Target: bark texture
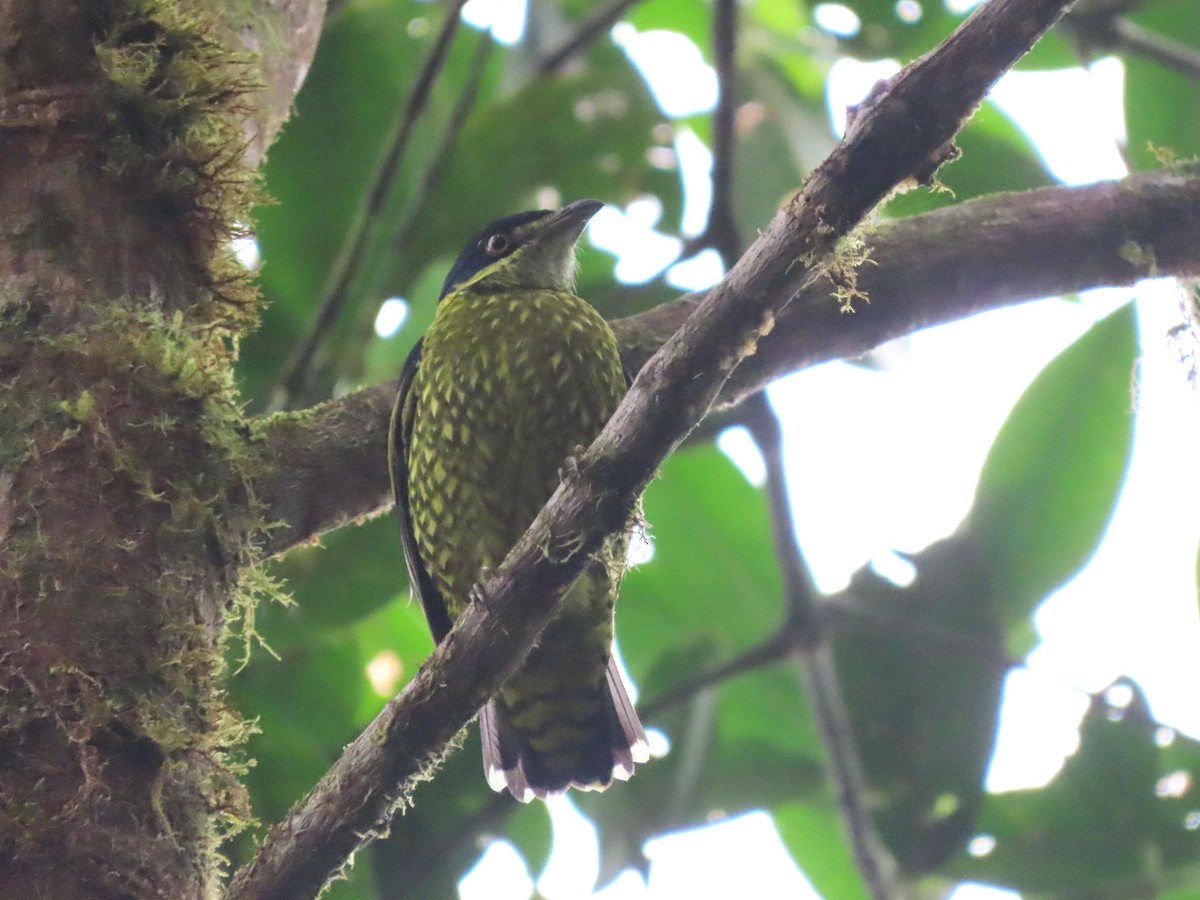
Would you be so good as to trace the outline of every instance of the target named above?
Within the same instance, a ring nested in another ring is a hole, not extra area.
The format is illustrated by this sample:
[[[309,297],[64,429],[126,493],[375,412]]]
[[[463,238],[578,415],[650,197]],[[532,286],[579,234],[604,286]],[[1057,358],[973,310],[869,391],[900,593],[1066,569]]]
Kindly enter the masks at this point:
[[[240,578],[262,525],[243,452],[246,435],[231,377],[232,342],[253,320],[253,294],[226,251],[236,221],[244,220],[253,191],[246,136],[273,134],[283,116],[256,61],[240,45],[254,29],[222,18],[222,5],[144,0],[0,0],[0,515],[0,894],[21,898],[200,897],[213,894],[221,868],[215,848],[248,815],[235,754],[245,729],[223,703],[221,639],[241,609]],[[273,11],[240,7],[261,28]]]

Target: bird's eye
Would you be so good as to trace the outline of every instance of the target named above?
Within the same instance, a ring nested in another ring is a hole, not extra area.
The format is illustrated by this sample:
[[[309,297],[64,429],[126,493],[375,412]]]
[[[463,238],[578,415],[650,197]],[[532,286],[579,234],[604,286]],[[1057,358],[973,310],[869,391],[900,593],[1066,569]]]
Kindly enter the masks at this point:
[[[509,237],[504,234],[494,234],[488,238],[486,245],[486,252],[492,255],[499,255],[505,253],[509,248]]]

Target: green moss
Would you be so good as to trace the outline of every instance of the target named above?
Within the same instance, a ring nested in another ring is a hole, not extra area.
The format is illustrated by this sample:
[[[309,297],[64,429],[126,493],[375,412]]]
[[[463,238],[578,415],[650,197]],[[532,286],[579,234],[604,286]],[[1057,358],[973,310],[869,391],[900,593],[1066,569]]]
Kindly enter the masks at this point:
[[[248,727],[220,702],[225,666],[223,649],[194,614],[196,585],[210,584],[214,561],[226,574],[220,614],[239,627],[248,647],[252,638],[255,605],[278,591],[254,566],[251,550],[262,523],[244,472],[246,425],[242,416],[223,344],[177,315],[168,321],[161,313],[128,304],[92,307],[90,327],[61,337],[46,333],[22,339],[20,352],[28,356],[30,374],[49,373],[50,382],[26,388],[20,381],[0,399],[0,415],[29,427],[0,437],[0,457],[13,461],[12,472],[31,459],[52,467],[68,467],[107,497],[137,496],[141,502],[115,501],[125,522],[115,546],[139,566],[149,552],[159,561],[156,574],[130,591],[125,581],[114,595],[101,586],[83,612],[95,620],[91,644],[75,650],[71,665],[58,665],[36,676],[37,691],[22,699],[10,693],[5,699],[2,731],[15,735],[31,723],[51,717],[68,720],[81,743],[121,721],[129,732],[152,742],[172,765],[191,766],[205,759],[204,790],[209,813],[220,822],[214,841],[250,821],[236,773],[243,766],[236,754]],[[16,524],[4,542],[6,576],[30,585],[19,593],[28,606],[59,602],[35,586],[45,573],[78,571],[91,565],[101,547],[114,545],[111,531],[83,532],[76,543],[56,542],[41,534],[34,516]],[[42,504],[35,485],[25,487],[28,508]],[[24,683],[17,671],[0,672],[4,684]],[[116,626],[121,618],[136,622],[136,629]],[[86,372],[105,372],[103,379],[91,380]],[[178,811],[163,813],[173,822]]]
[[[1158,273],[1155,252],[1153,246],[1143,246],[1133,241],[1126,241],[1119,249],[1118,253],[1122,259],[1152,277]]]
[[[249,94],[263,89],[252,57],[218,42],[223,30],[221,22],[168,0],[131,0],[127,13],[102,32],[94,50],[102,76],[97,94],[110,128],[106,165],[111,174],[144,198],[146,210],[162,216],[178,233],[204,276],[210,300],[189,311],[189,317],[238,333],[255,324],[255,292],[244,269],[231,254],[230,241],[242,233],[252,207],[262,200],[256,176],[241,164],[245,143],[242,129]]]
[[[219,869],[218,843],[250,822],[246,796],[237,778],[247,765],[239,750],[250,727],[223,703],[225,661],[220,639],[236,633],[250,652],[256,604],[281,592],[256,566],[253,549],[264,533],[261,510],[252,495],[247,426],[232,376],[232,339],[255,322],[255,290],[228,248],[259,198],[255,176],[242,165],[247,97],[259,88],[250,56],[223,44],[224,26],[177,0],[100,0],[87,8],[87,29],[42,36],[0,60],[0,81],[33,85],[52,73],[90,84],[89,138],[101,155],[100,184],[128,207],[113,212],[148,233],[149,284],[173,278],[161,296],[79,296],[50,308],[43,286],[17,275],[0,280],[0,358],[15,374],[0,393],[0,476],[17,514],[2,524],[0,583],[21,615],[40,616],[64,662],[52,667],[21,653],[0,654],[0,684],[8,685],[0,718],[1,754],[19,745],[28,729],[52,721],[81,761],[102,753],[153,777],[149,808],[168,847],[123,848],[114,860],[138,863],[183,847],[204,870]],[[17,766],[1,773],[22,789],[0,802],[0,842],[25,834],[30,841],[84,823],[93,790],[64,805]],[[89,251],[90,224],[65,195],[41,197],[11,242],[17,253],[33,252],[70,269]],[[147,813],[145,788],[110,802],[129,804],[130,822]],[[63,524],[76,507],[96,516],[68,530]],[[50,495],[45,474],[66,494]],[[123,246],[143,250],[134,236]]]
[[[83,390],[74,402],[63,401],[59,402],[59,410],[77,422],[87,422],[95,410],[95,402],[89,390]]]
[[[829,265],[826,273],[834,287],[833,295],[839,306],[839,311],[843,313],[851,313],[855,312],[853,305],[857,299],[867,303],[871,302],[869,296],[858,287],[857,270],[866,263],[874,264],[870,257],[870,249],[867,245],[861,229],[856,229],[839,240],[834,256]]]

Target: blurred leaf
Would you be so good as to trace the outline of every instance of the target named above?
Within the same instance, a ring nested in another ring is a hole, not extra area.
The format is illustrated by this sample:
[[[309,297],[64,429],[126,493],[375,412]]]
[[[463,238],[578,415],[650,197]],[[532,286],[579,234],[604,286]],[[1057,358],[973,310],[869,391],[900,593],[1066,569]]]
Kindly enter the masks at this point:
[[[297,340],[308,330],[328,272],[385,151],[385,142],[435,36],[442,12],[418,0],[387,0],[349,5],[326,27],[291,121],[272,148],[265,168],[267,192],[276,201],[256,211],[256,230],[264,260],[260,278],[266,305],[262,327],[243,342],[239,374],[245,395],[261,406]],[[407,193],[440,137],[441,125],[465,82],[473,43],[471,29],[463,29],[441,74],[424,118],[413,133],[395,200]],[[353,301],[364,299],[355,293],[345,316],[353,316]],[[363,267],[370,272],[374,264],[369,258]]]
[[[757,64],[742,73],[747,97],[755,98],[741,112],[733,190],[734,212],[745,244],[752,242],[761,228],[802,184],[806,175],[834,148],[836,141],[830,127],[823,94],[804,96],[793,81],[777,68]]]
[[[1195,881],[1200,872],[1200,830],[1189,824],[1196,814],[1200,773],[1200,743],[1177,734],[1167,746],[1158,746],[1159,727],[1151,720],[1143,694],[1132,681],[1117,682],[1132,690],[1133,700],[1121,710],[1110,707],[1098,694],[1081,724],[1079,749],[1066,763],[1059,775],[1047,787],[988,796],[977,829],[995,839],[994,850],[976,858],[963,853],[953,867],[961,876],[996,883],[1037,896],[1116,898],[1157,896],[1159,890]],[[1181,896],[1195,896],[1195,889]]]
[[[712,33],[710,5],[689,0],[645,0],[634,5],[626,14],[623,19],[636,27],[639,32],[655,30],[669,30],[686,35],[700,50],[705,60],[712,64]]]
[[[819,807],[814,804],[784,803],[772,809],[772,815],[781,836],[809,880],[821,896],[841,900],[866,900],[867,895],[845,836],[845,826],[835,809]]]
[[[1159,168],[1165,161],[1187,159],[1200,155],[1200,91],[1194,78],[1128,52],[1123,57],[1125,68],[1126,119],[1128,131],[1128,151],[1138,169]],[[1136,24],[1200,54],[1200,20],[1194,0],[1159,0],[1159,2],[1140,5],[1130,17]]]
[[[324,536],[321,544],[296,548],[276,564],[273,571],[289,589],[295,603],[288,607],[273,606],[264,611],[267,618],[259,620],[259,630],[277,651],[288,649],[293,638],[304,644],[325,634],[331,629],[351,624],[373,613],[397,596],[408,596],[408,581],[395,517],[389,513],[355,527],[336,530]]]
[[[748,12],[751,19],[777,34],[793,35],[811,23],[811,18],[806,3],[797,3],[792,0],[754,0],[749,6]]]
[[[1001,620],[1010,631],[1010,650],[1023,653],[1033,639],[1029,617],[1044,597],[1068,579],[1090,556],[1109,520],[1125,472],[1132,437],[1131,388],[1137,350],[1132,306],[1128,304],[1098,323],[1045,367],[1018,401],[987,455],[965,530],[989,570]]]
[[[370,861],[364,858],[358,857],[350,868],[343,873],[343,878],[335,881],[321,894],[322,900],[376,900],[377,894],[373,887],[373,874]]]
[[[389,284],[406,288],[423,262],[438,255],[455,256],[470,236],[491,219],[531,205],[538,188],[556,188],[564,202],[588,196],[620,204],[643,194],[653,194],[663,201],[665,220],[677,219],[682,201],[678,174],[655,169],[646,157],[652,130],[664,120],[641,79],[616,48],[600,47],[589,56],[589,66],[578,72],[530,82],[514,94],[481,107],[468,120],[446,164],[446,175],[415,214],[420,227],[411,233],[402,253],[395,258]]]
[[[404,363],[417,340],[424,334],[433,320],[442,285],[453,261],[447,257],[436,260],[420,275],[406,299],[409,311],[399,332],[388,338],[381,338],[373,332],[368,342],[363,364],[363,381],[368,385],[398,378]]]
[[[659,694],[678,682],[722,662],[766,637],[782,619],[781,583],[772,548],[766,500],[716,448],[705,444],[672,455],[646,493],[644,507],[655,552],[651,562],[634,567],[626,577],[616,615],[619,641],[631,673],[640,680],[653,670],[656,658],[703,642],[711,647],[710,658],[693,658],[691,671],[675,671],[641,684],[643,694]]]
[[[969,543],[955,538],[934,544],[910,558],[916,569],[915,581],[902,588],[865,569],[855,575],[846,594],[858,604],[835,633],[834,649],[837,667],[879,833],[904,869],[916,873],[932,872],[966,843],[982,801],[983,781],[992,750],[1006,659],[988,579]]]

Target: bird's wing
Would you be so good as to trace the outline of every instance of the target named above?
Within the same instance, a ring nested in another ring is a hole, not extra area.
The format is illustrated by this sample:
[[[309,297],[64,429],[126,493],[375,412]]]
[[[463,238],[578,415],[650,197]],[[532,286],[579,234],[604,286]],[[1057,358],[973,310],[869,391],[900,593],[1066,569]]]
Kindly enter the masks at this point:
[[[409,355],[402,370],[389,433],[389,462],[393,489],[403,548],[412,588],[422,605],[435,642],[440,642],[450,630],[452,623],[444,600],[422,562],[417,549],[409,508],[408,485],[408,462],[414,417],[415,397],[411,396],[410,388],[420,364],[422,353],[422,341],[418,340]]]

